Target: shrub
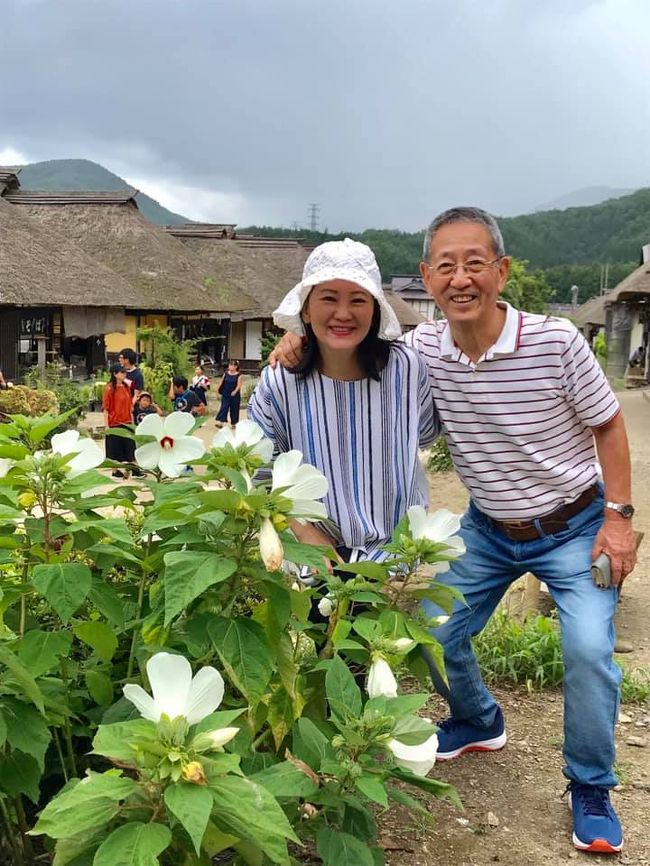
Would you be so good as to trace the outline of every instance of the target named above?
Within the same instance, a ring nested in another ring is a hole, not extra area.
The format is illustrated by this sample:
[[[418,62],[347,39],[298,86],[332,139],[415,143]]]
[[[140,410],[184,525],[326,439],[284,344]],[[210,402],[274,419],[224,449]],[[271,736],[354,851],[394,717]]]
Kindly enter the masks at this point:
[[[453,471],[453,462],[445,438],[441,435],[433,445],[430,450],[430,455],[427,462],[427,469],[433,473],[448,472]]]
[[[7,414],[23,414],[32,417],[49,413],[56,414],[60,409],[56,394],[50,390],[39,390],[21,385],[17,385],[12,388],[0,392],[0,413]]]

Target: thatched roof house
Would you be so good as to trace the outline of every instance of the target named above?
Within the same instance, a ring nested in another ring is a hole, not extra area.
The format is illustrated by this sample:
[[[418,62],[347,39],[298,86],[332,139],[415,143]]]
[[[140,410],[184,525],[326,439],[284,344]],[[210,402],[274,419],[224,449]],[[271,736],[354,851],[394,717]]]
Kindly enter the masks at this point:
[[[604,327],[606,319],[605,305],[607,301],[608,295],[600,295],[589,299],[577,308],[572,318],[577,328],[588,336],[587,332],[596,327]]]
[[[385,290],[385,296],[392,307],[403,329],[410,329],[427,320],[419,311],[396,294],[389,290]]]
[[[54,302],[61,306],[69,305],[106,306],[109,298],[112,305],[123,307],[133,302],[133,289],[121,276],[92,257],[48,226],[30,217],[21,209],[13,207],[0,197],[0,304],[23,306],[50,305]]]
[[[219,282],[204,262],[189,253],[185,246],[142,216],[135,201],[135,189],[122,191],[100,192],[48,192],[19,190],[5,193],[3,199],[41,224],[55,230],[95,259],[122,276],[132,286],[135,302],[129,306],[147,309],[224,313],[226,318],[233,311],[249,308],[255,304],[240,291],[235,292]]]
[[[650,380],[650,245],[643,248],[642,255],[642,264],[604,297],[606,316],[606,336],[608,349],[607,374],[610,378],[626,378],[626,384],[636,386],[647,384]],[[645,362],[639,367],[629,368],[628,360],[632,351],[641,347],[645,353]]]

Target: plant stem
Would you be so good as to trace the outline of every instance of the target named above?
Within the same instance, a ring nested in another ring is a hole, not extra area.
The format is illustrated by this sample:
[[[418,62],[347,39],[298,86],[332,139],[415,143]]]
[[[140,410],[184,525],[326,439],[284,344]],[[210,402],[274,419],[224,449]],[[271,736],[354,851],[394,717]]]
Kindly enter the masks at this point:
[[[132,678],[135,659],[135,655],[137,644],[139,624],[141,619],[144,600],[144,595],[147,577],[147,572],[144,571],[140,581],[138,595],[138,612],[136,620],[136,625],[134,625],[132,636],[126,675],[126,680],[128,681]]]
[[[251,746],[252,751],[256,752],[258,747],[269,738],[272,732],[270,728],[266,728],[253,742]]]
[[[13,853],[12,863],[16,866],[23,866],[24,860],[20,846],[19,847],[15,833],[15,827],[7,810],[4,797],[0,797],[0,814],[4,828],[4,834],[7,844]]]
[[[69,781],[69,777],[64,755],[62,749],[59,734],[56,728],[52,728],[53,737],[60,762],[63,775],[66,783]]]
[[[27,822],[22,802],[22,798],[19,794],[13,801],[21,833],[22,841],[22,845],[24,853],[24,859],[27,864],[32,864],[34,861],[34,853],[31,838],[27,835],[30,829]]]
[[[72,738],[70,719],[66,716],[64,727],[64,733],[68,756],[69,768],[72,778],[77,775],[76,763]],[[64,658],[60,659],[60,668],[64,684],[69,707],[69,699],[70,695],[69,688],[69,681],[66,662]]]

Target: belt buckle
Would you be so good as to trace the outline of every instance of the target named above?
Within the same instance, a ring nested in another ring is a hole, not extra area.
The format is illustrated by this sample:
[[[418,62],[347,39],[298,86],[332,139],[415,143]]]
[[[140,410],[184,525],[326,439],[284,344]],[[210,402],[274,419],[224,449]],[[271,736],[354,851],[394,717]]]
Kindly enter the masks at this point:
[[[504,521],[501,521],[502,525],[514,529],[518,529],[525,528],[532,524],[532,520],[508,520]]]

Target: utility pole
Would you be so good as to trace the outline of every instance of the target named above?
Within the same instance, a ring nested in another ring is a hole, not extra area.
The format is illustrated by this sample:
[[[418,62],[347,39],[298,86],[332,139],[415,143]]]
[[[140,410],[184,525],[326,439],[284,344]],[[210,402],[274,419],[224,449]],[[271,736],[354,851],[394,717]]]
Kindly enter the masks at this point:
[[[311,203],[308,208],[308,212],[309,226],[310,230],[314,232],[318,231],[319,215],[320,207],[318,203]]]

